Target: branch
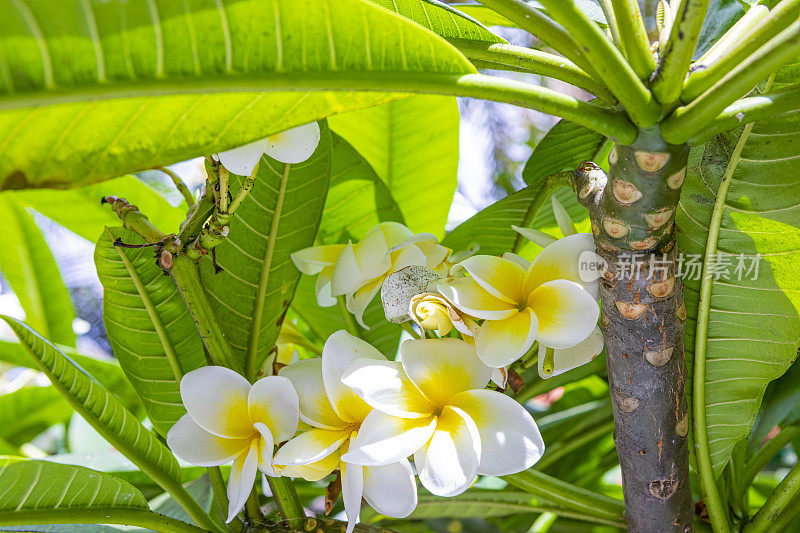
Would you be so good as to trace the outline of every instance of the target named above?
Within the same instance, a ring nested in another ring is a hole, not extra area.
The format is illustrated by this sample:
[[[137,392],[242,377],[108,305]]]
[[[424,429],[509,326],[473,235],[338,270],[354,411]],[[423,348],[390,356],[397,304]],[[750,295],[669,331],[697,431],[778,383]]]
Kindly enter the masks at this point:
[[[512,66],[524,71],[556,79],[583,89],[597,96],[609,104],[614,104],[616,100],[603,83],[597,81],[566,58],[538,50],[506,44],[495,44],[478,41],[457,39],[449,41],[471,60],[479,60],[496,64]]]
[[[678,8],[668,42],[662,55],[652,86],[653,93],[660,103],[670,105],[679,99],[680,93],[693,56],[710,0],[682,0]]]
[[[775,520],[800,491],[800,461],[793,466],[789,472],[769,496],[750,524],[744,529],[745,533],[762,533],[771,529],[772,525]]]
[[[695,99],[717,82],[726,74],[735,68],[749,56],[797,19],[800,14],[800,0],[783,0],[763,18],[753,20],[748,18],[751,12],[755,17],[758,13],[757,6],[753,6],[748,10],[747,14],[723,35],[713,48],[725,46],[725,43],[733,43],[727,51],[723,50],[724,55],[714,62],[712,58],[706,66],[702,57],[695,65],[697,69],[690,74],[684,85],[681,97],[682,102],[688,103]]]
[[[711,122],[716,116],[740,97],[748,93],[755,85],[785,64],[793,60],[800,52],[800,21],[797,21],[766,44],[721,79],[702,95],[691,103],[676,110],[662,124],[662,132],[666,138],[689,138]]]
[[[656,67],[655,59],[651,50],[651,46],[642,17],[637,0],[611,0],[615,18],[619,27],[621,46],[632,68],[643,81],[649,79]]]
[[[591,74],[596,74],[591,62],[585,55],[570,33],[558,24],[543,14],[540,10],[533,7],[523,0],[479,0],[479,2],[518,25],[544,42],[549,46],[569,59]]]
[[[188,206],[190,207],[194,205],[195,201],[193,196],[179,176],[167,167],[163,166],[157,166],[155,169],[167,174],[171,179],[176,188],[186,201]]]
[[[634,123],[642,127],[651,126],[660,119],[661,108],[617,48],[609,42],[596,24],[590,20],[586,16],[572,1],[556,0],[542,0],[542,4],[546,7],[556,20],[562,24],[570,32],[592,62],[595,69],[621,104]]]
[[[777,91],[741,99],[729,106],[721,113],[707,124],[705,128],[688,137],[688,143],[694,146],[699,145],[718,133],[736,128],[742,125],[787,112],[800,110],[800,84]],[[687,133],[674,128],[670,124],[662,125],[662,133],[665,139],[671,143],[686,141]]]

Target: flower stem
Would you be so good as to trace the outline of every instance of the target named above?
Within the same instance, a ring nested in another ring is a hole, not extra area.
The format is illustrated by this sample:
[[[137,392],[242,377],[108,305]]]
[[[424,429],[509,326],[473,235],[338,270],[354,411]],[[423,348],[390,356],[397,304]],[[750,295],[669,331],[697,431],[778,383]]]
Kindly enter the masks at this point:
[[[228,498],[225,483],[221,471],[219,467],[208,467],[207,472],[212,489],[216,506],[218,511],[218,515],[224,523],[227,516]],[[235,532],[240,531],[242,525],[240,520],[236,519],[227,527]]]
[[[352,336],[360,337],[360,333],[358,327],[349,311],[347,310],[345,298],[344,296],[339,296],[337,299],[340,310],[345,320],[346,329]]]
[[[750,524],[745,529],[745,533],[762,533],[771,529],[772,524],[787,507],[787,506],[800,491],[800,462],[797,462],[785,477],[769,496]],[[796,508],[793,513],[796,514]]]
[[[564,57],[533,49],[502,43],[491,43],[462,39],[449,40],[471,60],[476,59],[502,65],[507,65],[519,68],[525,71],[563,81],[585,90],[593,94],[609,104],[614,104],[616,100],[605,85],[585,72],[572,62]]]
[[[682,0],[675,14],[675,21],[672,26],[670,36],[663,53],[652,86],[653,93],[659,102],[667,105],[672,104],[679,99],[685,78],[690,66],[710,0]]]
[[[640,79],[647,80],[652,74],[656,66],[655,60],[650,48],[650,42],[644,24],[637,0],[611,0],[616,20],[619,27],[621,46],[631,66]]]
[[[688,105],[678,108],[662,123],[662,131],[666,137],[678,132],[679,136],[689,137],[707,125],[729,105],[748,92],[757,84],[779,68],[793,59],[800,53],[800,20],[775,37],[722,78],[709,89]]]
[[[171,179],[178,192],[183,196],[187,203],[188,207],[195,205],[195,199],[185,184],[175,172],[164,166],[157,166],[156,169],[168,175]]]
[[[595,23],[587,18],[574,2],[566,2],[562,0],[541,0],[543,4],[557,21],[564,26],[578,43],[592,62],[595,69],[614,95],[618,99],[633,122],[642,127],[650,126],[659,120],[661,113],[661,107],[619,50],[608,40]]]
[[[278,506],[281,516],[287,521],[293,524],[298,523],[306,517],[304,509],[300,501],[291,478],[281,477],[267,477],[267,479],[275,501]]]

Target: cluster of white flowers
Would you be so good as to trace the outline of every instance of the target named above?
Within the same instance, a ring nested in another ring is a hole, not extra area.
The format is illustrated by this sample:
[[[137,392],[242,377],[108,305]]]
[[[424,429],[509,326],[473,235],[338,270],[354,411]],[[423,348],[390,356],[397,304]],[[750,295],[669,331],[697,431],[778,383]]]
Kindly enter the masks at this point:
[[[401,518],[410,515],[417,505],[416,475],[423,486],[435,496],[453,496],[464,492],[479,475],[499,476],[527,470],[541,458],[545,447],[536,424],[526,409],[511,397],[486,387],[491,379],[503,386],[506,367],[539,345],[539,374],[546,378],[588,362],[602,350],[602,335],[598,327],[597,282],[582,281],[577,270],[581,253],[595,249],[590,234],[576,234],[561,205],[553,203],[565,239],[556,240],[529,229],[514,228],[545,247],[531,263],[516,254],[471,256],[459,261],[430,234],[413,234],[406,226],[391,222],[378,223],[359,242],[311,247],[291,254],[296,267],[306,275],[317,275],[316,294],[319,306],[331,306],[339,296],[364,328],[363,312],[391,275],[412,267],[426,271],[424,288],[407,294],[408,310],[401,318],[415,321],[422,338],[402,342],[397,360],[392,362],[370,344],[342,330],[335,333],[325,343],[321,357],[299,360],[251,385],[243,376],[223,367],[206,367],[188,373],[181,382],[181,394],[187,412],[168,433],[168,444],[180,458],[202,467],[233,463],[228,485],[230,522],[244,506],[259,470],[267,476],[289,476],[317,482],[339,469],[349,533],[357,521],[362,499],[383,515]],[[219,155],[222,164],[239,174],[251,172],[269,143],[265,140]],[[319,141],[319,129],[303,127],[299,137]],[[300,138],[289,143],[304,149],[296,158],[313,153]]]

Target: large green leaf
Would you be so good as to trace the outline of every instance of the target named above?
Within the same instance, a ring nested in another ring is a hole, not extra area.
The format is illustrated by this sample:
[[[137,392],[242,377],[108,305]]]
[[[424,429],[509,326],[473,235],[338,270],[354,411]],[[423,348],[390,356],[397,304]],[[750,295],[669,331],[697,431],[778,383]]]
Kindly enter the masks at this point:
[[[106,228],[95,248],[95,266],[104,289],[103,306],[103,318],[109,342],[122,368],[139,394],[154,428],[163,436],[185,412],[180,395],[179,382],[184,374],[206,364],[204,347],[185,305],[172,280],[156,265],[152,248],[124,248],[113,245],[117,238],[126,243],[144,243],[143,239],[131,231],[121,228]]]
[[[497,43],[506,41],[495,35],[479,22],[466,14],[438,0],[370,0],[373,2],[408,18],[442,36],[447,39],[459,39],[476,40]]]
[[[205,258],[200,265],[200,275],[222,329],[234,353],[245,365],[252,378],[274,346],[285,314],[291,302],[300,273],[291,260],[290,254],[313,244],[321,217],[331,173],[331,136],[324,121],[321,125],[321,140],[313,156],[302,163],[286,165],[264,155],[259,166],[255,185],[237,211],[231,222],[229,236],[216,249],[216,261],[223,271],[216,273],[210,258]],[[241,183],[240,177],[231,176],[232,190],[237,190]]]
[[[748,436],[768,383],[783,374],[796,357],[800,338],[800,190],[797,186],[796,162],[800,154],[800,115],[794,113],[755,123],[749,135],[747,128],[722,134],[691,152],[689,169],[676,218],[679,230],[678,243],[683,254],[705,254],[710,230],[718,239],[716,248],[708,253],[719,254],[708,300],[699,298],[700,276],[690,275],[688,264],[684,278],[685,298],[688,315],[686,330],[686,356],[691,363],[697,346],[705,349],[705,407],[710,455],[715,476],[722,471],[735,444]],[[721,224],[708,227],[725,171],[730,172],[730,185],[724,200]],[[707,336],[696,338],[695,331],[698,308],[708,316]],[[782,70],[776,79],[776,87],[796,79],[799,64]],[[742,153],[731,156],[738,142]],[[745,271],[758,264],[758,273]]]
[[[74,409],[112,445],[157,482],[170,483],[180,479],[180,468],[173,455],[154,433],[144,427],[118,400],[48,341],[44,339],[24,323],[10,317],[2,317],[9,325],[25,347],[36,360],[41,370],[72,405]]]
[[[72,329],[74,314],[70,297],[61,277],[58,267],[42,234],[31,215],[27,212],[24,206],[13,198],[0,194],[0,225],[3,229],[3,239],[4,245],[0,247],[0,270],[17,296],[29,322],[57,343],[74,346],[75,335]]]
[[[317,237],[319,244],[334,244],[360,240],[370,228],[383,221],[404,222],[402,213],[387,187],[364,158],[346,141],[333,133],[331,181]],[[358,325],[350,313],[340,305],[325,308],[318,306],[315,294],[315,280],[305,275],[298,284],[292,307],[293,312],[306,322],[317,342],[322,345],[331,334],[340,329],[346,329],[362,337],[385,354],[392,356],[397,348],[401,332],[400,327],[386,320],[379,298],[370,303],[365,311],[364,320],[370,329],[366,330]]]
[[[73,409],[53,386],[27,386],[11,392],[0,395],[0,438],[16,446],[20,446],[42,431],[55,424],[67,422],[72,414]]]
[[[112,390],[116,396],[125,400],[129,408],[138,407],[138,396],[131,386],[118,364],[114,359],[103,357],[96,357],[80,354],[68,348],[60,347],[61,351],[65,354],[80,367],[84,369],[95,379],[108,390]],[[15,342],[0,341],[0,361],[16,366],[30,368],[38,370],[39,366],[22,344]]]
[[[43,461],[12,458],[1,458],[0,463],[0,524],[12,524],[17,520],[21,521],[23,516],[33,514],[37,511],[47,512],[58,511],[66,513],[97,509],[111,513],[127,509],[136,509],[147,510],[147,502],[140,492],[128,483],[102,473],[86,468]]]
[[[474,72],[474,67],[444,39],[400,16],[362,0],[157,0],[31,0],[25,3],[3,0],[0,24],[0,110],[0,177],[0,188],[7,189],[88,183],[237,146],[264,136],[336,113],[372,105],[397,97],[374,93],[317,93],[307,90],[385,90],[396,85],[388,80],[443,80]]]
[[[331,117],[331,128],[351,144],[370,164],[377,174],[386,184],[401,210],[407,224],[413,232],[429,232],[441,237],[456,187],[459,149],[458,132],[459,116],[455,98],[438,96],[419,95],[371,108]]]
[[[525,165],[522,176],[525,182],[530,185],[535,184],[544,178],[548,176],[564,170],[574,170],[581,163],[585,161],[594,161],[602,165],[601,159],[605,146],[605,138],[600,134],[566,120],[561,120],[552,127],[537,145]]]
[[[111,527],[87,525],[89,523],[134,525],[157,531],[182,531],[199,533],[203,530],[151,511],[142,493],[128,483],[112,476],[83,467],[60,464],[44,461],[7,457],[0,459],[0,525],[10,525],[16,527],[0,528],[5,531],[38,531],[96,533],[104,533],[124,530]],[[77,525],[41,526],[35,524],[81,524]]]

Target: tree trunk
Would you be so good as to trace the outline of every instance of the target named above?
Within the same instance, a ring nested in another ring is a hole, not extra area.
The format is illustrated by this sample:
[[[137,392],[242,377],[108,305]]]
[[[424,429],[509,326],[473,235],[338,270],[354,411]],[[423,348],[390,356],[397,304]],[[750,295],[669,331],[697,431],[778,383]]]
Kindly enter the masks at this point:
[[[633,146],[615,146],[609,157],[610,171],[609,177],[593,163],[584,163],[574,174],[579,201],[589,209],[597,251],[604,260],[600,288],[602,308],[601,325],[604,331],[609,381],[615,424],[614,438],[620,460],[629,532],[693,532],[694,515],[689,479],[687,435],[688,417],[685,393],[686,376],[683,343],[683,329],[686,313],[677,267],[674,233],[674,218],[685,173],[689,149],[684,145],[667,145],[656,131],[643,129]]]

